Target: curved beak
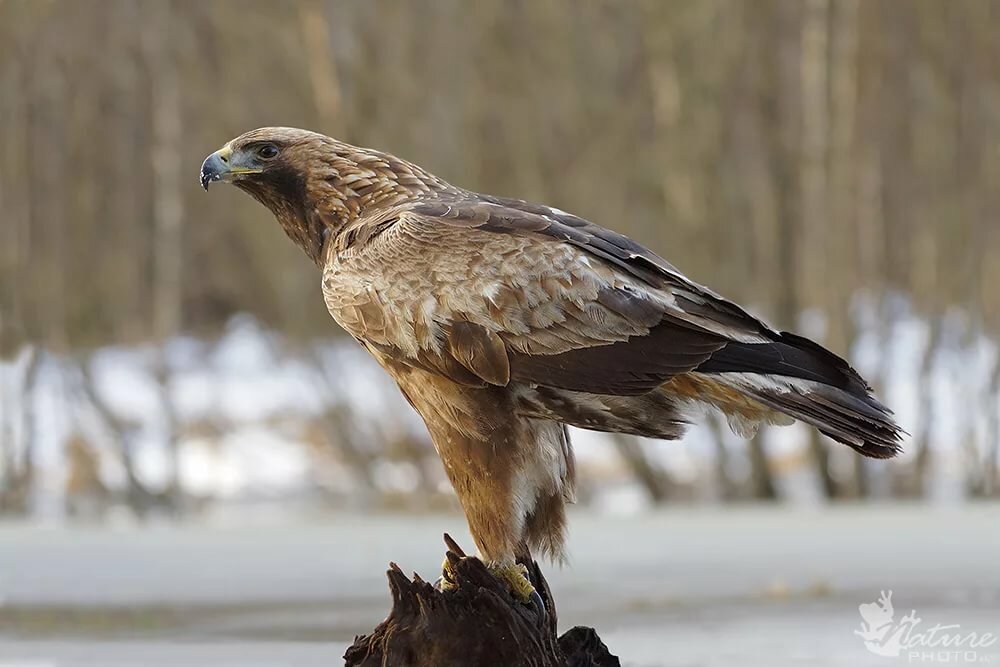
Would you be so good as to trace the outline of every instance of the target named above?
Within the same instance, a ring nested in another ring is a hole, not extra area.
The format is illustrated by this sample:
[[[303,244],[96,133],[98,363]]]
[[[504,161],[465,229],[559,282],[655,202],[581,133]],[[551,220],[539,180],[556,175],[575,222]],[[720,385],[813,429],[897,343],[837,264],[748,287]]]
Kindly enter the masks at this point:
[[[232,174],[230,163],[231,151],[228,146],[209,155],[203,162],[200,173],[200,182],[203,188],[207,190],[212,182],[222,180]]]

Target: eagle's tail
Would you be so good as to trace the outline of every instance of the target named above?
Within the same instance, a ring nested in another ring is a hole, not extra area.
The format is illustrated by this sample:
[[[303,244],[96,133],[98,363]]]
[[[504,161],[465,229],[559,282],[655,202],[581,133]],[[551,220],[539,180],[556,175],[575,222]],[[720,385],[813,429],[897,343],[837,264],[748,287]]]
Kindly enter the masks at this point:
[[[868,384],[846,361],[812,341],[790,333],[782,333],[776,342],[757,344],[729,343],[696,369],[697,373],[710,374],[769,408],[810,424],[832,439],[847,445],[866,456],[877,458],[889,458],[899,453],[903,432],[893,419],[891,411],[875,398]]]

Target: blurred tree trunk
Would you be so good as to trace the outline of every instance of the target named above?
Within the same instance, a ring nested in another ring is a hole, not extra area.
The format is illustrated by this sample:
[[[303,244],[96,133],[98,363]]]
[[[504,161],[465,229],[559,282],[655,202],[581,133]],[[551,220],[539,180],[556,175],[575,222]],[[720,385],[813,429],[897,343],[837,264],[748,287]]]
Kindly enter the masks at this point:
[[[7,43],[16,53],[9,67],[0,72],[0,86],[9,93],[0,93],[0,206],[3,210],[3,221],[0,225],[0,354],[14,356],[25,340],[35,340],[37,333],[26,330],[24,321],[25,299],[35,295],[28,293],[29,287],[33,286],[31,256],[33,205],[31,138],[29,134],[31,107],[31,81],[26,49],[21,36],[14,34]],[[23,465],[33,463],[35,432],[33,389],[42,354],[31,344],[24,377],[19,390],[21,410],[16,414],[10,409],[13,401],[0,397],[0,456],[3,462],[0,477],[0,514],[17,512],[17,507],[28,507],[17,498],[23,495],[25,476],[30,481],[34,471],[27,472]],[[15,440],[15,432],[19,432],[21,443]],[[18,460],[19,448],[23,457]]]
[[[886,103],[886,57],[880,21],[881,4],[860,2],[857,6],[857,67],[852,70],[856,86],[855,109],[852,115],[854,140],[852,147],[854,158],[850,183],[854,190],[854,225],[846,246],[848,253],[853,259],[846,277],[852,276],[858,288],[852,292],[860,305],[859,316],[869,316],[862,322],[878,353],[878,360],[866,377],[877,395],[883,395],[891,357],[886,351],[891,347],[888,337],[892,334],[892,314],[889,309],[886,249],[882,241],[886,226],[884,203],[884,176],[886,155],[881,119]],[[865,459],[859,456],[855,461],[856,483],[872,493],[875,482]],[[887,472],[891,482],[896,470]]]
[[[30,178],[26,167],[30,142],[25,130],[28,112],[27,74],[20,58],[1,73],[0,90],[9,91],[0,95],[0,199],[4,212],[4,224],[0,225],[0,355],[13,354],[21,342],[30,338],[24,329],[23,308],[24,292],[30,284],[30,272],[26,265],[30,258],[29,238],[31,213]],[[11,46],[21,51],[19,40]]]
[[[42,352],[33,346],[28,349],[24,373],[19,392],[21,399],[20,426],[19,430],[21,441],[19,447],[0,430],[0,436],[4,436],[0,453],[3,458],[2,471],[0,478],[0,516],[4,514],[22,516],[29,512],[35,477],[35,454],[37,443],[37,419],[35,413],[35,387],[42,360]]]
[[[730,454],[726,445],[724,431],[727,427],[721,414],[713,410],[706,417],[708,427],[711,433],[714,453],[713,480],[718,498],[725,502],[733,500],[737,497],[737,490],[730,472]]]
[[[797,323],[801,300],[803,208],[801,179],[802,97],[802,81],[798,67],[801,57],[801,6],[797,3],[779,2],[774,6],[772,30],[775,37],[770,47],[769,62],[774,67],[766,101],[767,117],[774,127],[769,137],[769,152],[771,172],[776,195],[777,253],[776,297],[775,318],[779,326],[793,329]]]
[[[126,502],[137,518],[143,519],[157,502],[156,496],[148,490],[138,477],[135,467],[132,437],[129,427],[118,418],[106,403],[98,391],[88,361],[80,358],[75,370],[80,394],[86,403],[93,409],[105,431],[110,436],[126,477]]]
[[[320,390],[334,406],[324,411],[322,417],[326,437],[328,442],[339,451],[341,458],[354,472],[354,478],[360,481],[365,502],[369,503],[376,490],[376,486],[372,467],[374,463],[372,454],[361,444],[357,424],[352,423],[351,416],[348,411],[336,406],[336,387],[343,377],[338,369],[330,368],[317,348],[313,346],[308,349],[308,357],[316,370],[316,377],[321,385]]]
[[[68,268],[68,250],[66,166],[68,156],[66,148],[70,140],[67,109],[72,104],[68,94],[68,82],[64,68],[65,46],[61,44],[49,51],[36,44],[27,50],[31,106],[26,119],[29,133],[29,149],[26,154],[29,180],[31,244],[44,249],[45,261],[33,271],[34,289],[33,309],[35,317],[45,325],[34,334],[43,336],[48,346],[64,351],[68,345],[67,298],[69,293],[66,275]],[[60,29],[64,40],[70,37]]]
[[[342,136],[344,131],[343,125],[344,119],[340,79],[332,48],[328,19],[320,0],[308,0],[297,4],[299,21],[315,111],[322,131],[332,136]]]
[[[808,294],[819,296],[825,293],[833,272],[828,255],[829,208],[828,173],[830,123],[828,102],[830,61],[829,33],[831,28],[829,0],[807,0],[802,19],[800,67],[801,105],[799,109],[802,127],[800,159],[801,199],[801,219],[798,223],[803,229],[804,245],[797,253],[794,247],[788,251],[796,255],[800,252],[809,259],[809,266],[802,276],[789,275],[785,279],[804,283]],[[832,475],[828,444],[817,429],[809,429],[809,445],[818,478],[825,497],[834,498],[842,495],[842,489]],[[782,325],[795,327],[795,319],[783,319],[795,316],[802,306],[795,291],[789,291],[785,308],[798,307],[783,314]],[[841,314],[835,313],[832,317],[839,318]]]
[[[100,267],[109,274],[106,278],[108,299],[120,304],[121,311],[134,316],[117,318],[114,337],[128,341],[141,340],[150,334],[148,293],[149,281],[145,273],[151,250],[147,226],[139,223],[146,217],[146,192],[139,185],[149,179],[146,173],[137,173],[136,162],[149,148],[145,142],[148,123],[141,96],[136,93],[142,89],[139,51],[142,36],[134,28],[141,22],[142,5],[132,0],[120,0],[115,3],[106,3],[104,19],[109,23],[108,39],[113,48],[124,56],[109,63],[109,115],[118,131],[102,149],[107,157],[109,178],[104,181],[105,194],[102,207],[108,218],[105,223],[116,232],[105,241],[118,249],[111,267]]]
[[[857,320],[852,310],[852,300],[864,286],[860,263],[855,244],[860,236],[859,205],[855,178],[859,155],[856,149],[856,120],[858,100],[859,0],[841,0],[830,5],[830,64],[828,105],[830,122],[827,180],[828,214],[824,243],[828,258],[828,273],[820,288],[827,290],[824,300],[830,321],[827,341],[831,349],[849,359],[858,334]],[[854,476],[852,492],[855,497],[865,497],[870,493],[865,458],[851,454]],[[836,272],[837,280],[829,279]]]
[[[29,353],[22,394],[24,401],[21,430],[23,439],[21,450],[20,472],[18,485],[19,489],[18,495],[23,513],[27,513],[29,509],[36,476],[35,464],[36,460],[36,450],[38,445],[35,390],[42,360],[42,352],[33,346]]]
[[[774,316],[779,328],[795,328],[801,303],[801,261],[803,222],[801,169],[803,81],[798,67],[802,51],[802,8],[798,3],[776,2],[767,4],[768,11],[763,19],[762,46],[766,71],[769,75],[761,99],[763,121],[769,129],[766,135],[766,151],[775,204],[775,266],[770,291],[774,299]],[[750,443],[751,478],[755,492],[761,498],[775,498],[776,493],[763,442],[766,430],[763,426]]]
[[[917,497],[923,496],[928,466],[931,458],[932,436],[934,431],[935,411],[933,384],[933,375],[938,354],[942,351],[942,341],[944,325],[942,318],[934,318],[931,322],[927,343],[924,349],[918,376],[918,407],[916,413],[917,420],[912,427],[911,443],[915,455],[911,469],[901,491],[903,495]]]
[[[913,204],[921,199],[914,190],[913,185],[916,181],[913,171],[914,157],[913,115],[914,101],[911,70],[914,60],[912,52],[913,18],[910,11],[893,12],[889,3],[877,3],[876,8],[883,14],[885,71],[879,95],[881,110],[880,138],[881,150],[880,162],[881,202],[883,220],[881,240],[882,258],[881,268],[889,286],[896,290],[905,290],[910,284],[911,221],[918,212]]]
[[[693,195],[691,173],[682,161],[683,150],[678,141],[677,132],[684,103],[683,93],[673,55],[672,19],[677,10],[676,6],[664,3],[645,5],[647,11],[642,26],[642,35],[645,54],[645,73],[650,91],[653,126],[653,138],[658,155],[657,163],[660,168],[659,186],[664,206],[664,215],[671,223],[674,233],[679,235],[685,246],[690,247],[699,222]]]
[[[174,21],[174,3],[170,0],[163,0],[146,6],[148,13],[145,17],[147,31],[144,36],[144,53],[151,86],[151,120],[153,140],[151,155],[153,179],[153,336],[163,345],[155,367],[169,461],[167,496],[175,510],[179,509],[182,492],[180,478],[178,420],[170,393],[170,374],[166,346],[171,337],[179,333],[182,321],[182,284],[183,266],[182,247],[183,201],[181,178],[183,134],[180,80],[178,72],[176,48],[179,38]]]
[[[986,434],[986,445],[984,458],[985,468],[983,475],[983,495],[987,497],[1000,495],[1000,355],[995,359],[987,393],[987,402],[989,406]]]
[[[983,80],[982,70],[996,66],[996,60],[984,56],[995,36],[989,29],[990,8],[984,4],[953,14],[949,59],[952,94],[955,101],[954,119],[955,166],[953,173],[958,218],[967,222],[967,229],[958,234],[956,284],[951,292],[963,295],[962,300],[968,313],[968,325],[961,345],[970,356],[978,357],[981,353],[976,349],[984,335],[985,316],[978,297],[979,283],[983,278],[989,228],[998,224],[987,209],[988,199],[982,187],[985,160],[983,138],[988,132],[984,106],[980,101],[985,96],[979,82]],[[963,383],[960,389],[964,396],[961,404],[966,411],[960,421],[965,432],[959,435],[966,451],[965,464],[967,494],[973,497],[985,495],[990,468],[984,457],[991,446],[978,438],[976,425],[984,406],[980,391],[970,383]],[[948,297],[944,293],[937,295],[945,309]],[[987,406],[987,422],[991,406]]]
[[[670,497],[672,484],[666,471],[653,459],[647,454],[638,438],[631,435],[612,433],[611,437],[619,454],[646,492],[652,503],[657,505],[665,503]]]
[[[752,497],[762,500],[776,500],[778,496],[767,454],[764,439],[765,428],[761,427],[748,444],[751,471],[750,480]]]

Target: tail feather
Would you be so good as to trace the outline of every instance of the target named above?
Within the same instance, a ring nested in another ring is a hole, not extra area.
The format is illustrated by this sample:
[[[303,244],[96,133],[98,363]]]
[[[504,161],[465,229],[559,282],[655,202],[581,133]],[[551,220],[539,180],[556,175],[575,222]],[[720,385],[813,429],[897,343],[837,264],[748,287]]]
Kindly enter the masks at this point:
[[[697,373],[709,373],[737,388],[763,405],[810,424],[832,439],[847,445],[864,455],[876,458],[890,458],[899,453],[903,432],[892,417],[892,412],[874,397],[868,384],[846,361],[812,341],[792,334],[782,333],[778,341],[764,344],[730,343],[697,368]]]
[[[864,455],[875,458],[891,458],[899,453],[902,432],[892,419],[891,412],[871,396],[865,402],[839,389],[818,384],[812,387],[782,391],[770,391],[763,388],[752,388],[748,392],[761,403],[816,427],[819,431],[837,441],[847,445]]]

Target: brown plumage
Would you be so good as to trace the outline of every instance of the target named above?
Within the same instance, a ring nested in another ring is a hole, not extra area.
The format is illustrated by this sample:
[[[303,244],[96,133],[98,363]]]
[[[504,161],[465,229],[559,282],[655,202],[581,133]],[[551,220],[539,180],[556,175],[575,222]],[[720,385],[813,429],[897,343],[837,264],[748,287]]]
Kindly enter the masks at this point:
[[[469,192],[449,184],[410,163],[382,152],[352,146],[306,130],[264,127],[239,136],[204,162],[201,181],[229,180],[270,209],[286,232],[323,271],[322,292],[332,317],[374,355],[423,418],[466,513],[472,534],[484,558],[503,564],[538,551],[559,559],[564,551],[565,505],[573,497],[574,461],[565,425],[676,440],[700,407],[720,410],[737,433],[750,436],[758,423],[785,423],[798,418],[866,456],[885,458],[897,454],[901,431],[864,381],[844,360],[805,338],[775,330],[732,303],[686,278],[669,263],[630,239],[555,208]]]

